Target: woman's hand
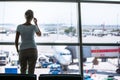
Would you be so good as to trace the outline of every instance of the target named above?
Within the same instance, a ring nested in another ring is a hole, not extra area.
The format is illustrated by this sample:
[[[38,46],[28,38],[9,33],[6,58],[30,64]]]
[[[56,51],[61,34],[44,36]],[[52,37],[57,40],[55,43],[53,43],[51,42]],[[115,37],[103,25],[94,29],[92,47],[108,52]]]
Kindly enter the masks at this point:
[[[33,20],[35,24],[36,26],[37,24],[37,19],[35,18],[33,18]]]

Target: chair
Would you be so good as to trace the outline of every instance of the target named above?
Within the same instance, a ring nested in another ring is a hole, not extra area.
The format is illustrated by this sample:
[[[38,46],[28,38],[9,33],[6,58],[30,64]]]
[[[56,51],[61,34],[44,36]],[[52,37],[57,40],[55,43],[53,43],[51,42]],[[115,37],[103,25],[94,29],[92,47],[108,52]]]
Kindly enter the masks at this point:
[[[38,77],[34,74],[0,74],[0,80],[36,80],[37,78]]]
[[[39,76],[39,80],[82,80],[82,79],[81,75],[77,74],[42,74],[40,75]]]

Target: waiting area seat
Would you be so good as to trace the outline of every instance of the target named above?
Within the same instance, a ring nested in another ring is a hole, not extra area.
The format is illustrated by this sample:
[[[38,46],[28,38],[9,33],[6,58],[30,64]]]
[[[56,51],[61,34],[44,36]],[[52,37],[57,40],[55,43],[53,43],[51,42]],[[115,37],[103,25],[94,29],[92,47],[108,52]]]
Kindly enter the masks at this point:
[[[42,74],[40,75],[39,76],[39,80],[82,80],[82,79],[81,75],[77,74]]]
[[[37,76],[34,74],[0,74],[0,80],[37,80]]]

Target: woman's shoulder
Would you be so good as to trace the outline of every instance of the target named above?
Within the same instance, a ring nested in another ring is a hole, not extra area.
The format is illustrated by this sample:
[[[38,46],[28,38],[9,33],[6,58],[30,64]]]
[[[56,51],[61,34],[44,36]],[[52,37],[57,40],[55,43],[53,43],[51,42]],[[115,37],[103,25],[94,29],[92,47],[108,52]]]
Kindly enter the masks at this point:
[[[20,27],[24,25],[23,24],[19,24],[16,26]]]
[[[20,28],[23,27],[35,28],[36,25],[32,24],[30,25],[20,24],[16,26]]]

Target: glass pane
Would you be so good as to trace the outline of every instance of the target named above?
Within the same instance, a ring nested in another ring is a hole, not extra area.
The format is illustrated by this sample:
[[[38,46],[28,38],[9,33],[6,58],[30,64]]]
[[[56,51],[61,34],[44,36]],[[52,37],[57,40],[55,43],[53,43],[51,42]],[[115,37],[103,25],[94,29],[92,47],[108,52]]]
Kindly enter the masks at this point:
[[[116,43],[120,41],[120,14],[119,8],[120,10],[120,5],[118,4],[101,3],[81,3],[81,13],[82,27],[82,31],[83,43]]]
[[[61,46],[57,45],[56,46],[50,45],[37,45],[38,51],[38,57],[35,70],[35,75],[36,73],[39,77],[40,74],[80,74],[79,67],[78,59],[79,51],[78,46],[73,46],[67,45],[69,46],[63,45],[59,45]],[[5,69],[8,68],[15,68],[17,69],[17,73],[20,73],[20,67],[18,59],[18,53],[17,53],[14,45],[1,45],[0,48],[0,57],[3,57],[1,58],[0,58],[0,66],[1,68],[0,73],[6,73]],[[3,60],[6,62],[2,63],[1,63]],[[4,57],[1,56],[4,54]],[[4,59],[5,57],[7,59]]]
[[[118,80],[120,79],[120,73],[119,75],[120,69],[120,46],[83,46],[83,55],[84,61],[83,65],[84,77],[87,78],[92,78],[94,80],[107,80],[109,79],[114,80],[113,78],[115,78],[115,80]]]
[[[0,2],[0,12],[1,10],[0,17],[0,40],[1,42],[5,41],[10,42],[14,42],[15,33],[17,26],[17,25],[25,23],[25,21],[24,14],[26,10],[31,9],[34,11],[34,15],[38,20],[38,25],[41,30],[42,34],[42,36],[38,38],[37,37],[35,38],[37,42],[51,42],[51,43],[56,41],[61,42],[59,41],[74,43],[78,43],[78,38],[77,15],[77,3],[72,3],[66,2],[68,3],[62,2],[29,2],[31,1],[25,2],[18,2],[12,1],[14,2],[10,2],[6,1],[8,2]],[[33,21],[32,23],[34,24]]]

